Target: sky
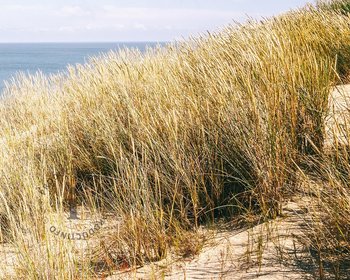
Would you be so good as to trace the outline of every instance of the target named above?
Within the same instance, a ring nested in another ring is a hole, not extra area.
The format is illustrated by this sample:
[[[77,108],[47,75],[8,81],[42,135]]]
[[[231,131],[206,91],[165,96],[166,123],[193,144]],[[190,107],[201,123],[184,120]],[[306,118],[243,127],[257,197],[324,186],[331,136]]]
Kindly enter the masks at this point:
[[[312,0],[188,0],[80,0],[62,0],[58,1],[42,0],[0,0],[0,42],[90,42],[143,41],[167,41],[178,40],[210,31],[215,31],[235,21],[244,22],[248,17],[257,18],[266,17],[279,14],[294,8],[301,7]]]

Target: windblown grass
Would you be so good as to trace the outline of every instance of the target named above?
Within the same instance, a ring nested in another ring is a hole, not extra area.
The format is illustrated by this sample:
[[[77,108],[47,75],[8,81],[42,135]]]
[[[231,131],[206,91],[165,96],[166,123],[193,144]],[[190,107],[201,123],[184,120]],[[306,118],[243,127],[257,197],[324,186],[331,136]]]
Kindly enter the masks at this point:
[[[310,6],[272,19],[227,27],[219,33],[148,51],[144,54],[130,50],[109,54],[93,59],[87,64],[69,68],[66,74],[47,77],[40,74],[30,77],[19,76],[8,86],[0,103],[0,171],[0,216],[3,237],[15,243],[23,257],[33,262],[20,262],[21,271],[29,271],[32,278],[52,277],[58,279],[77,278],[82,269],[88,279],[88,263],[93,260],[86,257],[81,265],[73,255],[73,247],[59,243],[52,245],[43,221],[50,213],[63,212],[74,199],[70,190],[76,190],[78,203],[96,211],[112,213],[124,220],[121,232],[100,237],[106,245],[101,251],[106,257],[106,266],[119,267],[118,255],[130,266],[160,259],[201,225],[222,218],[244,217],[252,212],[257,218],[273,218],[281,214],[281,206],[286,193],[297,186],[296,167],[304,156],[316,156],[323,153],[329,94],[340,76],[345,78],[348,73],[350,40],[349,17],[343,10],[333,9],[333,2],[315,7]],[[40,190],[46,184],[50,191],[43,196]],[[58,257],[52,248],[67,250]],[[32,242],[28,241],[21,228],[26,228]],[[200,248],[199,244],[193,247],[194,254]],[[333,205],[327,200],[324,205]]]

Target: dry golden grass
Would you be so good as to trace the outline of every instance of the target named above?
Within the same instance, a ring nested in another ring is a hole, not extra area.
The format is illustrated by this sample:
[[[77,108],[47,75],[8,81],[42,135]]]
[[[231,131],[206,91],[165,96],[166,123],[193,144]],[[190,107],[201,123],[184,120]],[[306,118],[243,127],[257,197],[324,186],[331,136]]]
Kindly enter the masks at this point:
[[[305,157],[309,161],[322,158],[322,172],[335,187],[337,199],[329,200],[319,197],[330,216],[347,209],[348,179],[341,180],[332,162],[323,150],[329,95],[333,86],[349,73],[350,51],[349,16],[346,9],[333,2],[305,8],[263,21],[230,26],[218,33],[148,51],[144,54],[131,50],[109,54],[93,59],[87,64],[69,68],[66,74],[47,77],[40,74],[30,77],[19,76],[7,87],[0,104],[0,201],[0,222],[2,238],[16,246],[20,255],[16,275],[33,279],[76,279],[93,277],[95,273],[141,264],[162,258],[174,247],[187,255],[199,251],[201,239],[192,234],[201,224],[214,223],[221,218],[227,219],[254,215],[263,219],[274,218],[281,214],[283,198],[298,185],[297,170],[305,168]],[[45,224],[44,219],[55,213],[63,214],[54,225],[63,225],[65,218],[64,214],[73,200],[94,212],[107,213],[123,220],[123,226],[98,237],[97,254],[76,254],[76,242],[53,238],[47,228],[53,221]],[[196,243],[185,252],[182,244],[186,235]],[[339,233],[338,221],[349,221],[348,216],[341,215],[330,226]],[[349,168],[346,153],[341,153],[342,166]],[[348,8],[348,1],[336,2]]]

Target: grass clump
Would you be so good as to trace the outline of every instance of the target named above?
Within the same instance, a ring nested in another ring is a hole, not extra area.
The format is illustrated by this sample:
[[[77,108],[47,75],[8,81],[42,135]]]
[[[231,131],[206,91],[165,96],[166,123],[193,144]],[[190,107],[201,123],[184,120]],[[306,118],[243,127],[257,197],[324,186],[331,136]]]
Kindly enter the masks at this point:
[[[35,237],[37,244],[46,240],[43,216],[67,210],[72,201],[90,209],[120,217],[124,221],[123,234],[114,233],[101,239],[111,240],[107,254],[107,263],[137,265],[163,258],[169,249],[202,224],[252,213],[264,219],[280,216],[286,191],[297,187],[296,166],[305,155],[312,156],[323,154],[329,95],[338,75],[345,75],[349,64],[350,31],[348,15],[322,5],[316,8],[311,6],[263,21],[230,26],[219,32],[174,45],[148,51],[144,54],[130,50],[109,54],[93,59],[87,64],[69,68],[65,74],[48,77],[38,74],[33,77],[18,77],[6,90],[0,104],[0,168],[6,176],[0,177],[0,214],[8,220],[12,240],[18,240],[23,234],[18,225],[25,225]],[[73,277],[81,267],[72,265],[62,274],[63,267],[38,272],[38,279],[50,273],[56,278]],[[66,256],[62,255],[59,264],[72,261],[74,248],[68,246]],[[36,252],[28,250],[24,240],[19,247],[23,255],[29,258]],[[53,258],[54,251],[48,251],[44,260],[48,262]],[[48,186],[48,192],[43,196],[40,190],[44,184]],[[31,265],[22,263],[22,269],[34,269]],[[188,250],[198,252],[199,245]]]

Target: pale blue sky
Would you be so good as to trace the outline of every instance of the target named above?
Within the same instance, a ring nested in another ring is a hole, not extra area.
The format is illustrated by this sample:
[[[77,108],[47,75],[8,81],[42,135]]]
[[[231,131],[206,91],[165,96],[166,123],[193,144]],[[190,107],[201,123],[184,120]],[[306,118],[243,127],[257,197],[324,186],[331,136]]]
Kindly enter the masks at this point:
[[[66,42],[73,41],[77,42],[86,41],[168,41],[202,33],[207,30],[213,31],[234,21],[244,21],[248,16],[256,18],[278,14],[293,8],[301,7],[312,0],[190,0],[114,0],[62,0],[58,1],[30,0],[0,0],[0,42]]]

